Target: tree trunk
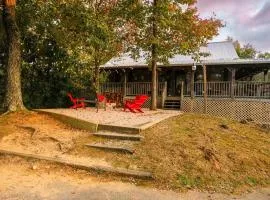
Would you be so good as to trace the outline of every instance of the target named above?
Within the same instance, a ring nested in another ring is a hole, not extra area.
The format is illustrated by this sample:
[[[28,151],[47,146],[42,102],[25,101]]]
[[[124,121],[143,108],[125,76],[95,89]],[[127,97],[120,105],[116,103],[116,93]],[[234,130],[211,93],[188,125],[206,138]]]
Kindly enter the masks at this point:
[[[152,73],[151,98],[152,99],[151,104],[151,110],[156,110],[157,108],[157,46],[155,42],[155,40],[154,43],[152,45],[152,52],[151,50],[152,58],[152,64],[151,62]],[[156,17],[156,13],[155,9],[157,6],[157,0],[154,0],[153,3],[154,10],[153,15],[153,23],[152,32],[154,40],[156,39],[157,37],[157,30]]]
[[[95,66],[94,71],[94,85],[96,94],[100,93],[99,92],[100,87],[99,78],[99,66]]]
[[[4,109],[9,112],[24,110],[25,108],[23,104],[21,88],[21,54],[20,39],[20,35],[18,27],[16,23],[15,10],[15,1],[4,0],[3,8],[4,6],[3,14],[3,18],[5,30],[7,35],[8,49],[7,72],[6,89],[6,93],[4,103]]]
[[[99,65],[98,65],[96,60],[95,60],[94,75],[94,81],[93,79],[94,83],[95,92],[96,102],[96,107],[98,113],[99,107],[99,102],[98,98],[99,90],[100,89],[99,86]]]

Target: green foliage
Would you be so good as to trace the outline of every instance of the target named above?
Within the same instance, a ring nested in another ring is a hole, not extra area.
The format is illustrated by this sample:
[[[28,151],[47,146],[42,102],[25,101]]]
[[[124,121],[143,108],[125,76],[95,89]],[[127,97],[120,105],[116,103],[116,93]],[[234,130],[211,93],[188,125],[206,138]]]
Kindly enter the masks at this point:
[[[232,37],[228,37],[227,40],[233,42],[235,49],[239,57],[243,59],[251,59],[255,58],[257,54],[257,50],[250,44],[246,44],[242,46],[238,40],[234,40]]]
[[[150,53],[152,49],[152,45],[155,45],[157,49],[157,62],[167,63],[169,58],[173,57],[175,54],[190,55],[194,55],[197,59],[199,56],[198,51],[201,46],[207,43],[214,36],[218,34],[218,29],[221,25],[220,21],[214,18],[206,19],[202,19],[198,16],[197,9],[195,6],[196,0],[156,0],[156,5],[154,5],[152,1],[126,0],[122,0],[119,8],[119,12],[122,17],[119,23],[125,27],[125,31],[123,31],[124,37],[130,44],[129,49],[135,57],[139,56],[140,50],[144,50],[149,61],[153,58]],[[153,29],[154,23],[156,26],[156,34],[153,33]]]
[[[202,183],[201,177],[197,176],[199,177],[194,178],[191,176],[179,174],[177,178],[177,185],[182,186],[189,188],[194,188],[198,187],[202,184],[201,181]]]
[[[91,76],[90,78],[93,84],[93,89],[97,91],[99,83],[102,79],[99,74],[99,69],[100,65],[104,64],[119,53],[122,49],[121,39],[118,37],[119,35],[115,26],[115,18],[114,11],[117,1],[113,0],[87,0],[68,1],[62,0],[52,0],[47,2],[41,7],[42,13],[47,13],[52,20],[49,21],[48,32],[50,32],[59,45],[66,49],[69,55],[77,58],[79,62],[85,66],[84,72],[87,71]]]
[[[264,52],[266,53],[260,53],[258,56],[258,58],[263,59],[270,59],[270,53],[268,52]]]
[[[75,95],[84,96],[90,99],[92,90],[91,85],[92,70],[88,67],[86,63],[82,62],[76,54],[70,54],[69,51],[61,40],[61,32],[54,27],[55,22],[52,14],[55,9],[55,5],[50,1],[43,2],[38,0],[25,0],[19,2],[17,8],[17,19],[21,34],[22,40],[22,57],[23,61],[22,68],[22,80],[23,98],[27,107],[32,108],[59,107],[67,106],[68,104],[66,93],[70,91]],[[3,53],[5,49],[4,43],[0,43],[0,83],[0,103],[1,101],[5,90],[4,85],[4,78],[5,72],[4,59],[5,57]]]
[[[237,46],[236,50],[240,58],[244,58],[249,59],[255,58],[257,53],[256,49],[250,44],[247,44],[242,47],[240,46],[241,45]]]
[[[195,0],[158,0],[157,6],[153,7],[151,1],[129,0],[52,0],[45,1],[36,0],[17,1],[17,20],[22,38],[22,56],[23,62],[22,66],[23,96],[25,102],[28,107],[61,107],[66,105],[66,92],[84,90],[89,94],[97,89],[97,85],[93,85],[97,76],[101,79],[105,79],[106,75],[99,76],[95,69],[123,51],[131,51],[135,57],[141,49],[149,53],[154,44],[157,48],[157,61],[165,62],[176,53],[187,54],[192,54],[198,51],[199,47],[217,34],[218,29],[221,25],[220,21],[213,18],[204,20],[198,17],[197,10],[194,6]],[[5,72],[4,59],[5,45],[2,39],[0,43],[0,102],[4,92],[3,84]],[[155,21],[158,30],[157,35],[153,38],[152,29],[153,21]],[[0,39],[5,36],[0,26]],[[151,61],[151,54],[147,54],[148,60]]]

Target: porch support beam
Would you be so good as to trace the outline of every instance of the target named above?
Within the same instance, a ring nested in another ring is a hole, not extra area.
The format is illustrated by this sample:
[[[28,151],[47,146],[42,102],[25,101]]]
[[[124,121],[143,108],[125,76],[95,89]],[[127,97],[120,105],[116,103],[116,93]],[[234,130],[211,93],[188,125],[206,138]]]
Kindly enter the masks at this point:
[[[195,74],[195,70],[192,69],[191,72],[190,86],[190,90],[191,98],[193,99],[195,96],[194,88]]]
[[[203,72],[204,86],[204,112],[206,115],[207,111],[207,90],[208,92],[207,83],[207,69],[206,65],[203,65]]]
[[[269,75],[268,74],[269,70],[267,69],[265,70],[264,71],[264,82],[268,82],[268,79]]]
[[[123,80],[123,96],[124,98],[127,94],[127,71],[125,70],[123,74],[124,75]]]
[[[230,94],[231,98],[235,99],[234,98],[234,95],[235,91],[234,93],[235,89],[235,81],[236,69],[234,68],[226,68],[230,71],[230,75],[231,89]]]

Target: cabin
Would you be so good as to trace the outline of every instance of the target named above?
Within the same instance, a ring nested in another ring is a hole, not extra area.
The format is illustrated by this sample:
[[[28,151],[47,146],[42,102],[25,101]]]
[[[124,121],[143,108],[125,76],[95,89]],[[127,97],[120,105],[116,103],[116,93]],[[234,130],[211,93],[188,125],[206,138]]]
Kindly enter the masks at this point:
[[[168,64],[158,64],[158,107],[165,109],[179,109],[186,111],[206,110],[205,105],[206,97],[208,102],[207,106],[211,111],[210,101],[247,101],[264,101],[269,102],[270,98],[270,60],[256,59],[240,59],[236,52],[232,42],[227,41],[225,42],[215,42],[207,44],[205,47],[201,47],[200,52],[208,56],[201,57],[199,62],[194,61],[191,56],[177,55],[170,59]],[[135,60],[127,53],[119,57],[112,59],[100,68],[109,73],[107,82],[103,83],[100,88],[101,92],[109,92],[122,93],[123,99],[132,98],[139,94],[146,94],[151,96],[151,71],[142,52],[141,57]],[[151,98],[145,105],[145,107],[150,107]],[[194,103],[195,101],[202,102],[201,103]]]

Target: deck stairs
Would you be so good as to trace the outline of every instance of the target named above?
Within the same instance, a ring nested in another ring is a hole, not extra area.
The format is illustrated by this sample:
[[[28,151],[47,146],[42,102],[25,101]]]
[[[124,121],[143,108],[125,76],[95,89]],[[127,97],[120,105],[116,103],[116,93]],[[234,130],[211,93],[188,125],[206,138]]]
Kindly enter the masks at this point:
[[[180,105],[180,100],[178,99],[166,99],[164,105],[164,109],[169,110],[180,110],[181,104]]]

